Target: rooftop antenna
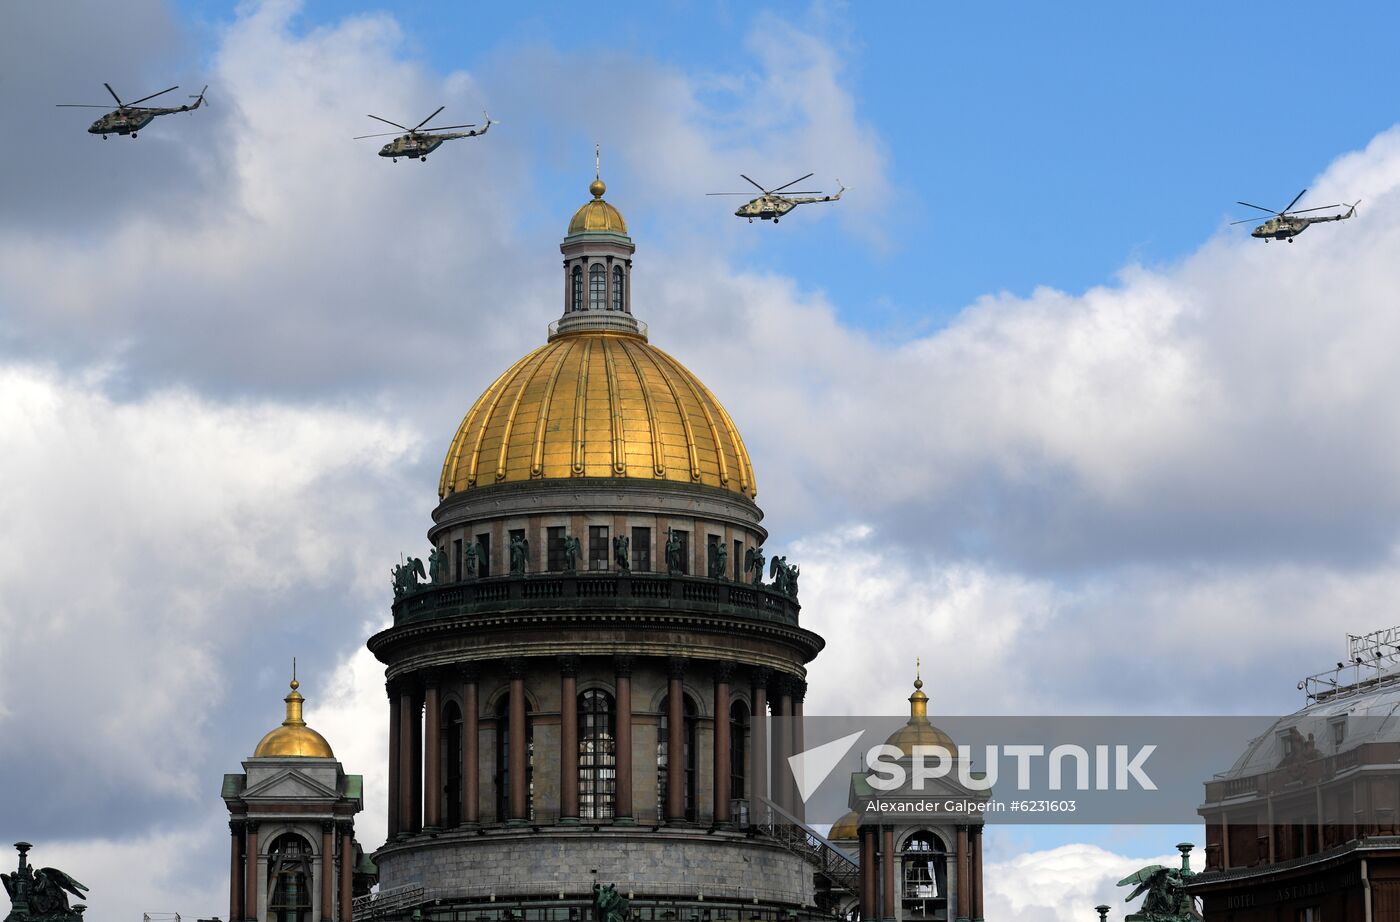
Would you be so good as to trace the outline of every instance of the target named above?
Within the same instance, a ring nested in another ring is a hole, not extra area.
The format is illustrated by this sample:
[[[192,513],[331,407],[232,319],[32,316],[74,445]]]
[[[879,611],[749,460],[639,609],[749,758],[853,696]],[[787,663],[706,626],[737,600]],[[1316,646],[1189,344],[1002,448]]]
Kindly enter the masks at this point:
[[[294,655],[293,660],[293,674],[292,678],[293,682],[297,681],[296,657]]]
[[[595,180],[600,180],[600,145],[595,143]]]

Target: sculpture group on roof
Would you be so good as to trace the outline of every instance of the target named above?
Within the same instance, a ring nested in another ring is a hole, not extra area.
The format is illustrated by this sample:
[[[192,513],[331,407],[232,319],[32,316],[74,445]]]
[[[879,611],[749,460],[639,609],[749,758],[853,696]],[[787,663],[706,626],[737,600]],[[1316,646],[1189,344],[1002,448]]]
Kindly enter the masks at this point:
[[[0,879],[11,901],[11,911],[5,918],[7,922],[80,922],[86,909],[84,905],[69,906],[69,894],[78,899],[84,899],[88,888],[61,870],[50,867],[35,869],[27,863],[27,853],[32,846],[27,842],[18,842],[14,844],[19,853],[19,863],[17,872],[0,875]]]
[[[428,553],[426,567],[423,558],[407,556],[391,570],[395,600],[400,599],[432,586],[439,586],[452,582],[447,551],[435,546]],[[797,598],[800,567],[788,564],[786,555],[772,558],[769,569],[773,589],[793,599]],[[664,550],[667,573],[672,576],[685,575],[685,532],[668,527]],[[513,534],[508,547],[509,571],[510,576],[523,576],[528,572],[530,556],[529,541],[521,534]],[[712,579],[728,581],[728,551],[724,541],[716,540],[707,545],[707,576]],[[744,571],[754,588],[764,588],[764,565],[767,560],[762,546],[747,549],[744,554]],[[474,580],[480,572],[483,552],[479,541],[469,540],[463,545],[460,580]],[[562,540],[563,574],[575,574],[583,551],[579,538],[567,533]],[[631,574],[630,539],[623,534],[612,538],[613,560],[618,572]]]

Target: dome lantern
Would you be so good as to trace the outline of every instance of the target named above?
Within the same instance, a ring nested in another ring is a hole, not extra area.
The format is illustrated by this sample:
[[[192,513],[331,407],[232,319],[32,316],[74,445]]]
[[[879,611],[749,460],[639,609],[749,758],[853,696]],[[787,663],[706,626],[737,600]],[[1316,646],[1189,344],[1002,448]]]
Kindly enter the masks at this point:
[[[595,178],[588,188],[592,198],[575,212],[561,246],[564,257],[564,301],[562,317],[551,327],[551,337],[583,330],[606,330],[645,336],[645,328],[632,316],[630,275],[635,247],[628,235],[626,223],[619,211],[602,198],[607,188],[602,180],[597,150],[595,146]]]
[[[303,717],[304,698],[298,691],[299,683],[294,676],[290,683],[290,691],[284,699],[286,706],[286,715],[283,723],[265,735],[258,744],[252,758],[277,758],[294,757],[317,758],[335,758],[332,749],[323,736],[307,725]]]

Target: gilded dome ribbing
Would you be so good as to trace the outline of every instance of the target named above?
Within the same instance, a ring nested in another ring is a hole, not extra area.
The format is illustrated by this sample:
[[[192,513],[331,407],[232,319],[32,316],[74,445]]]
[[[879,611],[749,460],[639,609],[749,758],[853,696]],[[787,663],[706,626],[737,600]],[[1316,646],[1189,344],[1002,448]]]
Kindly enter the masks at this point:
[[[626,223],[619,211],[601,198],[607,187],[601,179],[595,179],[588,189],[594,198],[578,209],[571,220],[568,229],[569,236],[584,232],[609,232],[624,235],[628,233]]]
[[[286,716],[282,724],[265,735],[258,744],[253,754],[253,758],[279,757],[335,758],[329,744],[321,734],[307,726],[302,716],[303,698],[298,692],[299,683],[294,678],[291,682],[291,690],[284,700],[286,704]]]
[[[757,494],[752,465],[736,426],[719,402],[693,374],[673,358],[635,334],[591,330],[558,335],[517,362],[489,387],[464,418],[448,450],[440,481],[439,497],[492,484],[578,477],[636,479],[700,484],[730,490],[752,499]]]

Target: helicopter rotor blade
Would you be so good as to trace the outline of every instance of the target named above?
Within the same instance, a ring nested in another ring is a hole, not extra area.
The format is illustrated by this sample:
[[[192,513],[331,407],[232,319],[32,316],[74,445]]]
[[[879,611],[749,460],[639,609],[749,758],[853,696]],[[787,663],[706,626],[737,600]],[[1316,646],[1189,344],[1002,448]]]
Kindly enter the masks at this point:
[[[707,196],[746,196],[752,198],[752,193],[748,192],[727,192],[725,193],[706,193]]]
[[[1283,212],[1275,212],[1274,210],[1242,201],[1237,201],[1237,204],[1246,205],[1244,206],[1255,208],[1259,210],[1264,211],[1270,214],[1280,214]]]
[[[133,107],[140,103],[164,94],[172,91],[178,88],[178,85],[166,89],[126,104],[127,108]]]
[[[99,108],[108,109],[111,107],[107,104],[54,104],[58,107],[78,107]]]
[[[1280,214],[1288,213],[1297,202],[1306,193],[1307,189],[1303,189],[1287,207],[1280,212]]]
[[[357,136],[351,139],[359,140],[358,139],[374,138],[395,135],[399,132],[389,132],[387,133],[372,134],[365,136]]]
[[[743,178],[764,193],[767,194],[768,190],[763,187],[759,184],[746,175],[740,174],[742,179]]]
[[[784,185],[768,191],[773,192],[778,192],[783,190],[814,175],[814,173],[809,173]]]
[[[119,107],[125,107],[125,106],[112,88],[109,83],[103,83],[104,87],[106,87],[109,93],[116,101]]]
[[[445,105],[440,107],[429,116],[423,120],[411,130],[416,131],[424,126],[429,121],[442,111],[445,107]]]
[[[475,127],[475,123],[470,124],[453,126],[436,126],[430,129],[430,131],[435,132],[446,131],[461,128],[468,128]]]
[[[412,132],[413,129],[410,129],[395,122],[370,114],[369,117],[394,126],[401,129],[406,132]]]
[[[1230,222],[1229,226],[1233,226],[1241,224],[1253,223],[1257,223],[1261,220],[1258,218],[1251,218],[1238,221]]]
[[[1346,207],[1344,204],[1333,204],[1335,205],[1322,206],[1290,212],[1286,212],[1286,214],[1301,214],[1321,210]]]

